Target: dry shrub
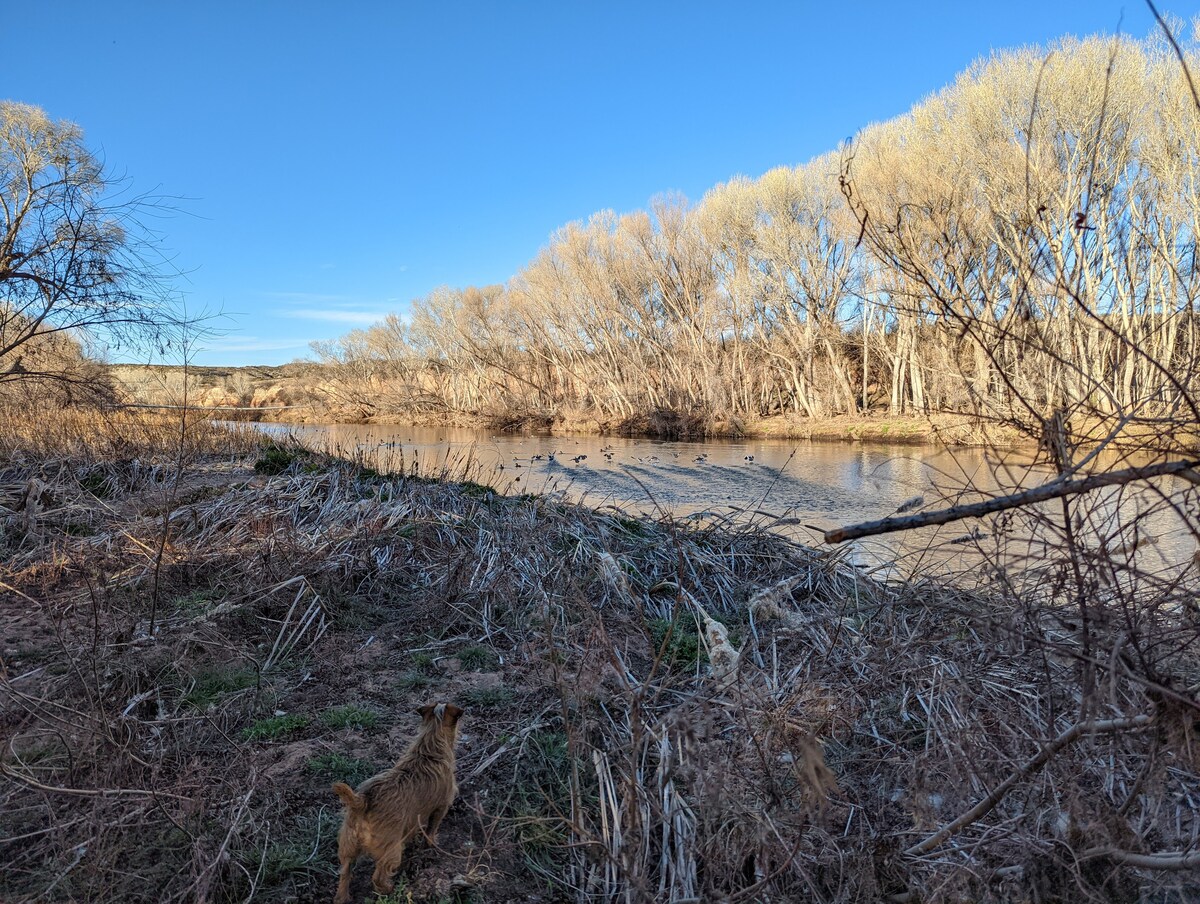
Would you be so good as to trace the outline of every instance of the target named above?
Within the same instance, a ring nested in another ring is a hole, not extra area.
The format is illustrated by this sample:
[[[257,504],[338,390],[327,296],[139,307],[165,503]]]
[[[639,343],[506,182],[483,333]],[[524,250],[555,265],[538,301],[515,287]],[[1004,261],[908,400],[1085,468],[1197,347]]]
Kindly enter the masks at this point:
[[[19,461],[46,459],[94,462],[108,462],[135,458],[167,460],[183,458],[189,460],[200,454],[244,454],[256,447],[260,441],[258,434],[246,429],[231,429],[216,423],[213,413],[195,409],[139,409],[87,406],[38,406],[33,418],[27,401],[19,405],[10,399],[0,406],[0,460]]]
[[[651,411],[634,415],[620,422],[617,426],[616,433],[620,435],[633,436],[648,436],[663,439],[678,439],[692,437],[702,437],[713,433],[709,419],[705,415],[688,410],[677,410],[669,408],[658,408]]]

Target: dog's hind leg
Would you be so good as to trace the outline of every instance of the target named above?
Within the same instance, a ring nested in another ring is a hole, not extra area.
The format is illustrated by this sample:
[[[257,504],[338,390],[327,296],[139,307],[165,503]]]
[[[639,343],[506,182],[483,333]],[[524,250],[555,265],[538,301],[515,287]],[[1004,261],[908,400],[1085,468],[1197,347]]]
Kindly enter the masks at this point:
[[[398,841],[389,846],[376,860],[376,864],[372,880],[374,890],[379,894],[384,895],[390,894],[394,889],[393,877],[401,862],[405,845],[405,841]]]
[[[334,900],[334,904],[347,904],[351,901],[350,888],[351,876],[353,860],[342,860],[340,868],[340,874],[338,888]]]
[[[352,869],[359,853],[357,838],[343,827],[339,837],[339,849],[340,871],[338,888],[334,900],[334,904],[349,904],[351,899],[350,888]]]

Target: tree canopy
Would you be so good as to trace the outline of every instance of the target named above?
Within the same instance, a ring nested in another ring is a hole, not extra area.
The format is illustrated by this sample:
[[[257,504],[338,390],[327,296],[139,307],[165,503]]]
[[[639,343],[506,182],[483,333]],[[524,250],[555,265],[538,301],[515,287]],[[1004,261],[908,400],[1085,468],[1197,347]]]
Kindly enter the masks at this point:
[[[1050,47],[997,52],[901,117],[865,128],[852,143],[810,161],[716,186],[695,204],[669,196],[628,215],[606,211],[564,227],[505,287],[439,290],[414,302],[409,330],[399,343],[379,326],[318,349],[372,405],[399,411],[435,407],[464,413],[581,411],[611,423],[661,409],[699,413],[717,424],[781,414],[813,417],[883,410],[899,415],[953,410],[1018,421],[1036,431],[1044,414],[1059,409],[1104,422],[1124,415],[1170,417],[1200,372],[1200,269],[1196,265],[1200,176],[1200,113],[1181,63],[1165,40],[1157,37],[1064,39]],[[1200,70],[1194,45],[1183,49],[1195,72]]]
[[[54,120],[40,107],[0,100],[0,384],[13,381],[78,382],[81,374],[70,362],[80,360],[80,344],[96,339],[108,346],[165,347],[176,321],[156,235],[145,226],[146,216],[162,207],[157,199],[144,195],[129,196],[126,181],[111,174],[85,144],[81,128],[72,122]]]

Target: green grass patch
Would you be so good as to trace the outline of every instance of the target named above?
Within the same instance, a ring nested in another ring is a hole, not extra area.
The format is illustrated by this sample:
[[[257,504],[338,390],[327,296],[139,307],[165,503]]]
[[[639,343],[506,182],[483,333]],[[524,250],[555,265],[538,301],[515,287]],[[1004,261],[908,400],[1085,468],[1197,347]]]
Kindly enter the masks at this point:
[[[471,671],[482,671],[494,667],[498,661],[494,652],[485,646],[479,645],[471,645],[460,650],[456,656],[464,669]]]
[[[284,473],[298,460],[308,457],[308,453],[304,450],[296,448],[286,448],[274,443],[264,445],[254,466],[255,473],[272,476]]]
[[[24,667],[34,666],[40,664],[44,664],[59,658],[57,652],[54,648],[46,646],[19,646],[7,653],[10,664],[19,663]]]
[[[462,694],[462,701],[469,707],[485,709],[490,708],[495,708],[506,705],[514,701],[516,696],[512,689],[502,686],[485,688],[478,688],[467,691]]]
[[[571,534],[558,534],[551,539],[550,546],[551,550],[557,555],[566,558],[572,558],[578,550],[582,542],[580,538]]]
[[[410,655],[410,664],[414,670],[422,672],[431,672],[434,666],[434,659],[431,654],[424,652],[417,652]]]
[[[412,892],[407,886],[407,882],[400,874],[394,877],[395,885],[393,891],[387,895],[377,895],[371,904],[417,904],[416,900]]]
[[[261,869],[261,881],[268,887],[278,885],[287,880],[292,874],[304,869],[309,864],[309,854],[297,844],[291,843],[277,843],[270,846],[251,859],[253,864]]]
[[[258,720],[242,731],[242,737],[248,741],[275,740],[305,727],[312,721],[308,716],[300,714],[288,714]]]
[[[517,838],[524,857],[542,869],[553,871],[561,865],[569,843],[568,827],[562,815],[570,812],[571,800],[570,779],[572,768],[568,739],[564,731],[540,730],[529,735],[518,764],[510,815],[514,818]]]
[[[373,729],[377,727],[380,718],[379,713],[372,709],[356,704],[348,704],[328,709],[321,714],[321,720],[327,727],[335,729],[349,728],[358,729]]]
[[[379,771],[365,760],[347,756],[338,752],[330,752],[307,760],[306,767],[309,772],[331,780],[342,780],[355,787]]]
[[[100,470],[93,470],[79,478],[79,486],[93,496],[100,499],[108,499],[114,495],[107,475]]]
[[[210,588],[199,588],[173,598],[171,605],[177,612],[200,614],[207,610],[220,601],[224,595],[222,591]]]
[[[311,816],[302,818],[286,830],[286,834],[274,843],[247,851],[241,858],[248,875],[255,877],[258,893],[254,900],[282,901],[287,900],[316,900],[319,889],[322,900],[336,873],[336,840],[341,817],[336,808],[329,808]]]
[[[397,690],[404,691],[414,691],[423,689],[433,683],[433,678],[429,675],[423,672],[414,670],[410,670],[400,674],[397,678],[396,683]]]
[[[618,517],[611,520],[616,528],[625,533],[637,537],[644,537],[648,532],[646,524],[639,520],[623,517]]]
[[[435,477],[429,477],[415,473],[411,473],[406,475],[402,475],[402,481],[409,482],[419,485],[433,485],[440,484],[442,481]]]
[[[651,619],[647,623],[651,638],[654,656],[662,650],[662,660],[670,668],[689,669],[695,667],[699,662],[707,660],[707,653],[698,634],[694,620],[690,616],[682,615],[673,620],[658,618]]]
[[[60,741],[52,739],[42,741],[24,749],[19,752],[20,761],[27,765],[32,765],[61,759],[69,763],[70,759],[69,751]]]
[[[201,710],[206,709],[217,701],[222,695],[239,691],[256,686],[259,680],[258,674],[253,670],[241,668],[223,668],[203,672],[195,677],[195,683],[182,700],[185,705]]]
[[[464,481],[457,485],[464,495],[474,498],[487,500],[495,497],[496,491],[491,487],[483,485],[473,481]]]

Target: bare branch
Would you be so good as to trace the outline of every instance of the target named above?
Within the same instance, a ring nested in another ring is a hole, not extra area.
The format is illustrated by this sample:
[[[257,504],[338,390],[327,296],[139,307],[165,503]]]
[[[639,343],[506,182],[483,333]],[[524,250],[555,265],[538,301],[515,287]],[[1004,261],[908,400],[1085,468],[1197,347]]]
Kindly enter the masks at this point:
[[[1191,481],[1190,473],[1200,466],[1200,459],[1189,459],[1098,474],[1076,480],[1055,480],[1038,487],[1015,494],[920,514],[892,517],[851,525],[826,532],[824,538],[826,543],[839,543],[859,538],[980,517],[997,512],[1082,493],[1106,486],[1120,485],[1165,476],[1180,476]]]
[[[1200,868],[1200,851],[1181,851],[1159,852],[1146,854],[1110,848],[1097,848],[1086,851],[1079,856],[1080,860],[1107,858],[1138,869],[1172,871]]]
[[[1034,757],[1013,773],[985,798],[928,838],[904,851],[905,855],[916,856],[931,851],[959,831],[986,815],[1022,780],[1040,769],[1058,752],[1086,735],[1129,730],[1146,727],[1153,721],[1153,715],[1141,714],[1133,717],[1078,723],[1063,732]]]

